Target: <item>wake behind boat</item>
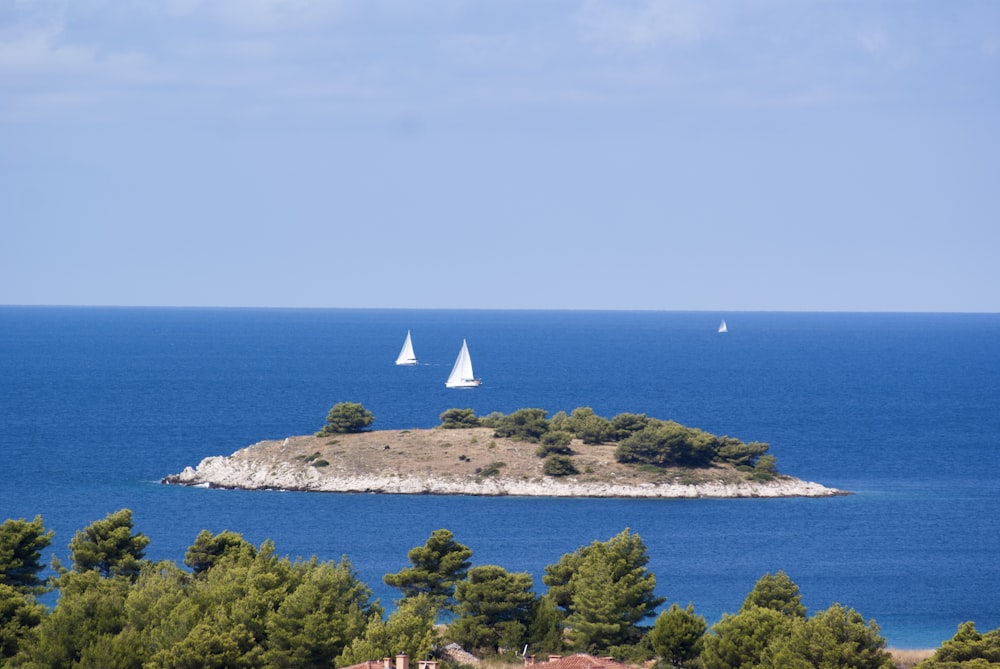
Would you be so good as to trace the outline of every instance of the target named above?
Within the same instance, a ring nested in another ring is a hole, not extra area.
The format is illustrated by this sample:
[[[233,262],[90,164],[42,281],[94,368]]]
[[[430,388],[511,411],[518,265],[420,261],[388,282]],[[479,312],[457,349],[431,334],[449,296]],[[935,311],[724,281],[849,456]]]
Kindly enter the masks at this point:
[[[413,349],[410,331],[408,330],[404,343],[399,355],[396,360],[396,365],[416,365],[418,362]]]
[[[467,388],[478,387],[482,383],[481,379],[476,379],[474,375],[471,359],[465,338],[463,344],[452,370],[446,382],[446,387],[451,388]]]

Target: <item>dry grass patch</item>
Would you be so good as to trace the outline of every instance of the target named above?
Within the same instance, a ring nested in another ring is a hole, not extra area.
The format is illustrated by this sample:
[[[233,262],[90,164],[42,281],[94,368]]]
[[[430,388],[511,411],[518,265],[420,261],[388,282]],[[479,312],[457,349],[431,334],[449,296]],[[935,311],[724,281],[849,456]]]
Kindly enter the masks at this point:
[[[888,651],[892,656],[896,669],[912,669],[917,666],[920,662],[932,656],[935,651],[934,649],[897,649],[889,648]]]

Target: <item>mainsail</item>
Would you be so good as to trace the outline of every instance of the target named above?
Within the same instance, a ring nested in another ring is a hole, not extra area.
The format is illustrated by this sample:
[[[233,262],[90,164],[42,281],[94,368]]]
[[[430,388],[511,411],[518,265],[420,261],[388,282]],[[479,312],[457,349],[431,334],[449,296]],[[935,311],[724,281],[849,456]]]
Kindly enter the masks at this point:
[[[727,333],[728,331],[727,325],[725,320],[723,319],[720,324],[718,330],[719,333]]]
[[[463,344],[455,363],[446,383],[446,387],[451,388],[474,387],[481,385],[481,380],[474,378],[473,368],[466,341],[463,338]]]
[[[408,329],[408,331],[403,346],[399,355],[396,360],[396,365],[414,365],[418,363],[414,353],[410,332]]]

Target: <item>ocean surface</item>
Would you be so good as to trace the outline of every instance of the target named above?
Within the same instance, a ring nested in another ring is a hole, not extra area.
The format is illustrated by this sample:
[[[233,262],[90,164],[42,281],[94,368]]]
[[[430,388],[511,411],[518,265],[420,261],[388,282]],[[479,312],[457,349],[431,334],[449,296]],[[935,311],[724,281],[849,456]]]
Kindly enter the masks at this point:
[[[594,540],[605,540],[627,528],[641,534],[660,595],[683,606],[690,602],[710,623],[737,609],[760,575],[784,569],[798,585],[811,612],[839,602],[876,621],[892,647],[936,647],[968,619],[985,631],[1000,624],[1000,315],[418,310],[329,310],[0,307],[0,512],[3,518],[42,518],[56,533],[51,553],[68,563],[68,543],[76,531],[122,507],[133,509],[136,529],[152,538],[146,557],[180,562],[200,529],[237,531],[256,545],[270,537],[284,556],[335,560],[345,555],[386,606],[399,595],[380,578],[407,565],[406,552],[443,527],[472,549],[474,562],[532,573],[539,593],[544,566]],[[227,491],[164,486],[157,481],[211,455],[224,455],[261,440],[311,433],[323,426],[328,408],[341,401],[360,402],[375,415],[375,429],[432,427],[446,408],[472,408],[480,415],[532,407],[554,412],[588,406],[604,417],[634,411],[746,440],[768,441],[782,472],[855,493],[830,499],[665,500],[494,498]],[[482,387],[471,390],[445,389],[444,382],[465,337]],[[409,328],[420,365],[400,368],[393,364]],[[730,332],[715,332],[724,317]]]

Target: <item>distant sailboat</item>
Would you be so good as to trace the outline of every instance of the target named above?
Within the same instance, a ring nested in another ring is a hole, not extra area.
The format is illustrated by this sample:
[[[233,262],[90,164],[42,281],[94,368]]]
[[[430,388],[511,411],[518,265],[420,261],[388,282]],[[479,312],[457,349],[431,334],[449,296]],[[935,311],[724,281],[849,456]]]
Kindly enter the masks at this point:
[[[723,319],[720,324],[718,329],[718,333],[727,333],[728,331],[727,325],[725,320]]]
[[[403,346],[399,355],[396,360],[396,365],[416,365],[418,362],[413,349],[410,331],[408,330]]]
[[[481,380],[474,377],[473,368],[466,341],[463,338],[463,344],[449,377],[446,382],[446,387],[451,388],[467,388],[476,387],[481,384]]]

